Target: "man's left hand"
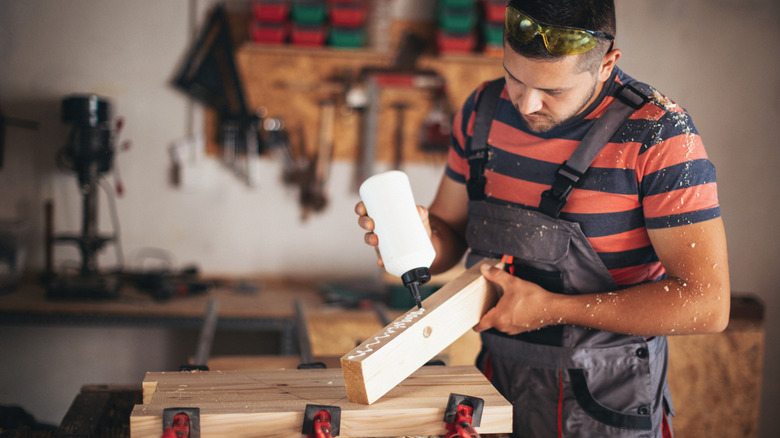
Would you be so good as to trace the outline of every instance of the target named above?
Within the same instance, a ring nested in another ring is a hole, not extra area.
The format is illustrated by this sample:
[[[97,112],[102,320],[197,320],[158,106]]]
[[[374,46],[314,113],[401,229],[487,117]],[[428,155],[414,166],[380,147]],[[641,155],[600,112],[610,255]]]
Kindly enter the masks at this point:
[[[492,283],[502,291],[502,295],[495,306],[484,315],[474,329],[477,333],[492,328],[511,335],[542,328],[553,323],[551,319],[552,310],[551,306],[554,295],[535,284],[516,277],[494,266],[482,265],[481,272],[487,281]]]

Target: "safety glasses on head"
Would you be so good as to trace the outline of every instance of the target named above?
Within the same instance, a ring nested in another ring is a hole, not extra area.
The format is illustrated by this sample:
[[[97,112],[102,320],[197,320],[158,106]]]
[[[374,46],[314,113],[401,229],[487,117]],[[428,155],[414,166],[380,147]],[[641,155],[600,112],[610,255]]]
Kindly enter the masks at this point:
[[[519,9],[507,4],[505,16],[505,26],[509,35],[519,42],[524,43],[529,41],[540,34],[548,52],[554,55],[572,55],[584,53],[594,48],[598,42],[598,37],[614,41],[614,36],[607,33],[574,27],[551,25],[536,20]]]

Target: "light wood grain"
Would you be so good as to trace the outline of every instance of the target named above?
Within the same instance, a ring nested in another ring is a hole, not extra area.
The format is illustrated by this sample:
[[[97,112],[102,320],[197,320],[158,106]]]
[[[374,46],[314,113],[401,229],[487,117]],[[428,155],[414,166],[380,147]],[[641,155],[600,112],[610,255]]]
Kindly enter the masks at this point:
[[[412,309],[378,332],[341,358],[342,367],[348,397],[353,402],[367,404],[373,403],[476,325],[483,314],[496,303],[497,297],[495,292],[480,273],[478,264],[444,286],[424,301],[422,309]],[[484,262],[496,265],[500,263],[497,259]]]
[[[209,437],[300,437],[304,411],[307,404],[340,406],[342,416],[340,437],[358,437],[421,435],[439,435],[445,433],[445,425],[442,420],[449,394],[453,392],[483,398],[485,405],[481,425],[477,430],[481,433],[505,433],[511,431],[511,406],[473,366],[453,367],[423,367],[391,391],[380,401],[370,406],[352,403],[347,399],[342,374],[338,369],[155,373],[148,373],[144,382],[144,404],[136,406],[130,418],[131,438],[160,437],[162,412],[166,407],[199,407],[201,416],[200,421],[201,435]]]

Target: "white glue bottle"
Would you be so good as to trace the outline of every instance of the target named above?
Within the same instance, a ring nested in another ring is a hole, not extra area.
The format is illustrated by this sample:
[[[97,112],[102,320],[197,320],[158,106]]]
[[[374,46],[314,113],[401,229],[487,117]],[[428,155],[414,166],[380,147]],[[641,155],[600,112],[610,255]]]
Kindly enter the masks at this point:
[[[422,309],[419,286],[430,280],[430,266],[435,258],[435,251],[417,209],[408,177],[404,172],[393,170],[372,176],[363,182],[359,189],[360,196],[366,208],[368,215],[375,223],[374,233],[378,236],[378,248],[387,272],[402,279],[405,287],[409,289],[418,307]]]

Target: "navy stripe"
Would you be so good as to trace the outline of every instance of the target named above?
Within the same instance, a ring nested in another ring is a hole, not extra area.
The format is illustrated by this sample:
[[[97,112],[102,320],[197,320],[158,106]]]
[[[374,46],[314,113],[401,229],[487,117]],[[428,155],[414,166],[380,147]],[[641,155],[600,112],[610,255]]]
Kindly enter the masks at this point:
[[[638,195],[638,188],[636,182],[636,178],[634,169],[621,169],[613,168],[591,167],[585,174],[582,180],[581,189],[624,195]]]
[[[454,136],[455,131],[453,131],[453,132],[450,136],[450,144],[451,148],[455,149],[455,151],[458,155],[458,156],[462,158],[466,158],[466,156],[465,151],[463,146],[459,144],[458,139]],[[469,138],[465,140],[470,143],[470,138]]]
[[[657,123],[655,121],[642,119],[629,119],[624,124],[619,131],[615,134],[611,140],[612,143],[618,143],[641,142],[645,141],[647,138],[646,132]]]
[[[643,144],[638,153],[640,156],[655,146],[668,140],[683,135],[693,135],[698,136],[698,132],[687,113],[674,112],[674,113],[667,112],[657,121],[653,121],[649,128]]]
[[[485,168],[496,173],[516,179],[526,181],[547,185],[552,185],[554,179],[555,173],[560,164],[542,161],[514,154],[501,149],[491,147],[488,163]]]
[[[651,147],[670,139],[682,135],[698,135],[698,132],[687,113],[675,112],[666,112],[662,107],[663,114],[659,120],[637,119],[629,119],[625,123],[612,139],[612,143],[643,142],[643,147],[639,153],[640,155],[645,152]]]
[[[462,175],[456,172],[448,165],[445,169],[445,173],[448,177],[457,182],[465,184],[466,183],[466,179],[465,175]]]
[[[674,165],[649,174],[644,177],[641,183],[644,196],[649,196],[661,194],[676,190],[689,188],[699,185],[711,183],[716,181],[715,174],[715,169],[712,163],[706,159],[698,159]]]
[[[645,220],[647,229],[660,229],[693,224],[717,218],[721,216],[720,208],[718,206],[709,209],[673,215],[654,218],[646,218]]]
[[[584,234],[588,237],[602,237],[634,230],[645,226],[645,221],[642,208],[640,207],[630,210],[617,212],[590,214],[575,214],[564,212],[559,216],[567,221],[579,223]]]
[[[475,116],[476,96],[478,91],[482,90],[476,90],[469,95],[469,96],[463,104],[460,132],[464,134],[464,138],[465,144],[459,146],[463,146],[457,150],[458,155],[464,158],[468,158],[465,153],[465,151],[470,150],[471,144],[471,136],[467,135],[468,131],[468,126],[470,121],[470,117]],[[454,137],[455,130],[453,128],[452,144],[456,145],[458,144]]]
[[[660,135],[660,141],[682,135],[694,135],[698,136],[698,132],[690,116],[687,112],[677,111],[666,111],[656,123],[660,126],[663,126],[663,130],[658,132]]]
[[[608,269],[612,269],[627,268],[657,262],[659,261],[651,245],[646,247],[618,252],[605,252],[597,253]]]
[[[560,164],[530,158],[508,152],[504,150],[492,147],[487,169],[499,174],[516,179],[549,186],[553,184],[556,172]],[[625,195],[638,195],[638,189],[636,184],[635,171],[631,169],[624,169],[591,167],[588,170],[582,180],[581,189]]]
[[[487,196],[486,201],[496,204],[506,206],[510,206],[519,207],[530,210],[538,211],[538,205],[526,205],[522,203],[513,202],[498,198]]]
[[[640,207],[638,208],[626,211],[594,214],[575,214],[564,212],[561,213],[560,218],[567,221],[579,223],[582,230],[585,235],[590,238],[603,237],[630,231],[645,227],[645,219],[643,216],[643,209]],[[526,205],[522,203],[513,202],[502,199],[487,196],[486,201],[499,205],[519,207],[536,211],[540,210],[538,205]],[[452,178],[457,180],[455,174]]]

